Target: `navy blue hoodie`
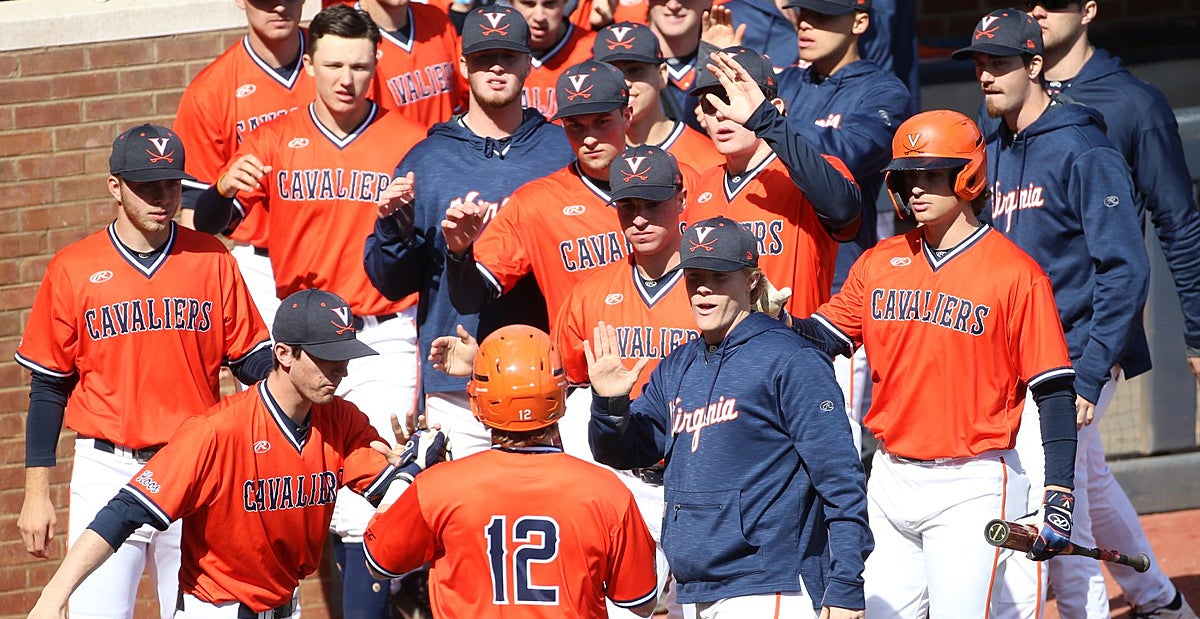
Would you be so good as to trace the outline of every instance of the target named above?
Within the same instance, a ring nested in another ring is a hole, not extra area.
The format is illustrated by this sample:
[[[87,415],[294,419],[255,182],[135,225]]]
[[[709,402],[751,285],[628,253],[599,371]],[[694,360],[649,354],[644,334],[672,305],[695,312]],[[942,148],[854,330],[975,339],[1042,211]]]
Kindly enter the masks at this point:
[[[428,137],[413,147],[396,168],[396,177],[414,171],[416,209],[412,239],[402,239],[394,217],[377,220],[374,233],[365,241],[364,264],[369,278],[385,297],[395,300],[419,291],[418,324],[420,351],[427,352],[434,338],[454,334],[459,323],[480,339],[499,326],[516,323],[530,324],[548,330],[548,319],[535,281],[529,277],[510,293],[478,314],[460,315],[452,305],[442,278],[446,250],[440,224],[449,205],[469,199],[495,210],[519,186],[563,167],[575,157],[561,127],[548,123],[541,114],[527,108],[522,124],[510,138],[499,140],[477,136],[456,117],[431,127]],[[433,368],[422,353],[422,393],[463,391],[467,379],[448,376]]]
[[[1036,260],[1050,279],[1076,375],[1076,392],[1094,404],[1113,367],[1120,364],[1128,378],[1150,369],[1150,357],[1140,313],[1148,293],[1149,265],[1133,195],[1133,185],[1127,165],[1105,136],[1103,122],[1097,110],[1057,98],[1029,127],[1015,136],[1004,123],[988,134],[988,175],[994,193],[983,217]]]
[[[1148,213],[1160,240],[1167,263],[1174,277],[1185,321],[1185,340],[1188,347],[1200,347],[1200,220],[1175,115],[1165,97],[1159,90],[1134,76],[1124,67],[1120,59],[1101,49],[1096,49],[1077,76],[1064,82],[1049,82],[1050,90],[1059,89],[1072,100],[1097,109],[1107,125],[1107,136],[1132,169],[1139,215],[1143,218]],[[988,118],[981,127],[994,128],[998,121]]]
[[[896,128],[910,115],[908,90],[898,78],[869,60],[861,60],[844,66],[829,77],[822,77],[812,69],[788,68],[778,75],[778,93],[786,104],[788,126],[798,133],[818,151],[838,157],[845,163],[860,186],[862,198],[862,225],[853,243],[839,245],[833,290],[838,291],[855,260],[878,241],[875,204],[882,184],[882,169],[891,159],[891,144]]]
[[[665,512],[661,543],[679,587],[678,600],[685,603],[709,602],[730,597],[798,591],[798,576],[816,605],[864,609],[862,569],[873,542],[867,525],[864,477],[828,357],[776,320],[754,312],[735,326],[720,345],[709,347],[702,337],[676,349],[656,367],[641,395],[629,405],[629,417],[609,415],[611,404],[627,400],[594,397],[589,434],[596,461],[618,468],[646,467],[665,457]]]

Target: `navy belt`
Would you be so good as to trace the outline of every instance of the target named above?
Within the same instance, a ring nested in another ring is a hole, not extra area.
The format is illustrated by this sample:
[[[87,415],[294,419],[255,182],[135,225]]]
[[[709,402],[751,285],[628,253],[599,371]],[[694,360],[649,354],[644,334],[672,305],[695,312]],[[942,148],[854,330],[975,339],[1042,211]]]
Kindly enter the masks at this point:
[[[659,486],[663,486],[664,473],[665,467],[659,466],[645,468],[639,468],[631,469],[630,473],[644,482],[651,485]]]
[[[269,253],[268,249],[264,247],[252,246],[253,251],[254,255],[262,257],[269,257]]]
[[[378,324],[382,324],[398,317],[399,313],[392,313],[390,314],[376,315],[374,317]],[[356,330],[361,330],[364,326],[364,322],[363,317],[358,316],[354,316],[353,325]]]
[[[262,612],[269,613],[272,619],[285,619],[294,614],[295,608],[295,599],[293,598],[281,606]],[[239,619],[257,619],[261,615],[248,606],[238,601],[238,608],[237,615]],[[184,606],[184,598],[181,590],[177,596],[177,600],[176,611],[185,611]]]
[[[97,438],[92,438],[94,448],[100,451],[112,454],[127,456],[142,462],[148,461],[153,456],[164,446],[161,445],[138,449],[134,449],[119,445],[105,439]]]

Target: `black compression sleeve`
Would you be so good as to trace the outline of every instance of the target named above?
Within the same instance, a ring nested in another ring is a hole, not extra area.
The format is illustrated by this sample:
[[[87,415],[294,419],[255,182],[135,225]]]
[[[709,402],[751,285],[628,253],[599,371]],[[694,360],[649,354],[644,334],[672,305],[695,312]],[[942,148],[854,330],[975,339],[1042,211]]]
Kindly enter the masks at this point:
[[[837,337],[818,321],[811,318],[800,319],[793,316],[790,321],[792,330],[824,352],[832,358],[838,355],[849,357],[853,352],[841,339]]]
[[[273,368],[273,355],[271,346],[264,346],[247,355],[236,362],[231,362],[229,366],[232,373],[242,384],[252,385],[266,378]]]
[[[115,551],[136,530],[143,524],[149,524],[161,531],[166,529],[170,523],[161,521],[143,504],[134,497],[129,491],[122,489],[99,512],[88,528],[100,535]]]
[[[1046,381],[1032,388],[1033,396],[1039,411],[1042,442],[1045,454],[1045,485],[1058,485],[1074,489],[1074,474],[1077,440],[1075,403],[1076,399],[1072,378],[1067,377]]]
[[[235,228],[240,221],[233,199],[222,196],[213,185],[199,194],[196,198],[193,219],[195,229],[214,235],[224,233]]]
[[[65,407],[70,394],[79,379],[76,373],[68,377],[57,377],[33,371],[31,380],[30,399],[27,416],[26,433],[26,467],[56,467],[56,448],[63,422]]]

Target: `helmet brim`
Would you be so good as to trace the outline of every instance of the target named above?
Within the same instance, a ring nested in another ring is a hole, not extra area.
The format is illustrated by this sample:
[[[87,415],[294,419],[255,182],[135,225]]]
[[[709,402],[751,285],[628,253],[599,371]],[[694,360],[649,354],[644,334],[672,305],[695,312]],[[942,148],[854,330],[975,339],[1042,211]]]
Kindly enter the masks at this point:
[[[949,169],[966,166],[972,160],[965,158],[933,157],[903,157],[892,160],[882,171],[934,170]]]

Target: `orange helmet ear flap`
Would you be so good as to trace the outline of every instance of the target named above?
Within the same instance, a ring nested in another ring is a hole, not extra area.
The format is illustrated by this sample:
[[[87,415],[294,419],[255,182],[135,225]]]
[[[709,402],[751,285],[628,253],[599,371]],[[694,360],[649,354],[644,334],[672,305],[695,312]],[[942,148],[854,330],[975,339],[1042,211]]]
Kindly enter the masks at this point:
[[[978,149],[970,154],[970,162],[960,171],[955,180],[955,192],[957,196],[965,200],[972,201],[979,197],[983,192],[986,186],[987,178],[986,147],[980,134]]]
[[[553,424],[564,415],[567,383],[560,357],[547,334],[535,328],[523,325],[509,325],[492,333],[480,344],[467,390],[472,412],[483,424],[492,428],[520,432],[536,430]]]

